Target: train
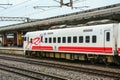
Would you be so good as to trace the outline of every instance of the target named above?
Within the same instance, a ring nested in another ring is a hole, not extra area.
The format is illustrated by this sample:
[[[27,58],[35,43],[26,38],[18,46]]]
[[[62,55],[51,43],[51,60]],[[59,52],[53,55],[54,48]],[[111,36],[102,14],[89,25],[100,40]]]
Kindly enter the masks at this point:
[[[29,32],[26,33],[24,37],[24,54],[27,56],[32,56],[45,57],[61,59],[72,60],[90,61],[92,63],[101,62],[107,64],[111,63],[120,64],[120,23],[107,23],[109,24],[104,24],[94,25],[84,26],[68,28],[59,29],[45,30]]]

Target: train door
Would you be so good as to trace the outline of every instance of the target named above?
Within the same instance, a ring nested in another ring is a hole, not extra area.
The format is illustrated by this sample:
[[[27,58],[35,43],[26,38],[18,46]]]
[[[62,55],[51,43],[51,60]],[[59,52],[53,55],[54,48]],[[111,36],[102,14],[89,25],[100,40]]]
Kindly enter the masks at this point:
[[[104,39],[104,52],[107,53],[111,52],[111,34],[110,30],[106,30],[103,32],[105,33],[104,36],[105,36]]]
[[[27,37],[25,36],[23,38],[24,40],[23,45],[24,51],[26,49],[27,39]]]
[[[120,56],[120,25],[119,23],[118,29],[118,33],[117,44],[118,55]]]
[[[26,37],[26,42],[25,47],[27,50],[31,50],[32,44],[32,38],[28,37],[30,36],[28,34]]]
[[[43,42],[44,44],[43,38],[44,38],[43,34],[40,34],[40,41],[39,46],[42,46],[38,49],[42,50]]]

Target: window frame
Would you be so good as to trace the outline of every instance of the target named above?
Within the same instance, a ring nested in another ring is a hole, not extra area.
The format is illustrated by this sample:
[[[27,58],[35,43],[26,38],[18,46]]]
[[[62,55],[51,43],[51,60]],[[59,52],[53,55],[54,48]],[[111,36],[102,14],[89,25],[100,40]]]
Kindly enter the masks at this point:
[[[53,38],[49,37],[49,43],[52,43],[52,39]]]
[[[66,37],[62,37],[62,43],[66,43]]]
[[[45,38],[45,43],[48,43],[48,38]]]
[[[110,32],[106,32],[106,41],[110,41]]]
[[[90,43],[90,36],[85,36],[85,41],[86,43]]]
[[[57,42],[56,37],[53,37],[53,43],[56,43]]]
[[[57,39],[58,43],[61,43],[61,37],[58,37]]]
[[[92,37],[92,43],[97,43],[97,37],[98,36],[94,35]]]
[[[77,36],[73,36],[73,43],[77,43]]]
[[[83,43],[84,41],[84,37],[83,36],[79,36],[79,43]]]
[[[71,43],[72,41],[71,36],[68,36],[67,39],[67,43]]]

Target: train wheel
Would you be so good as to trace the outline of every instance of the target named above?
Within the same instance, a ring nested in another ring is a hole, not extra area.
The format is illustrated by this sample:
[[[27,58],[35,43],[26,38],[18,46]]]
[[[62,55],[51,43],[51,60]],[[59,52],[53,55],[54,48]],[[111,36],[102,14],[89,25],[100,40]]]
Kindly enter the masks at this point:
[[[120,65],[120,58],[119,60],[120,57],[116,56],[112,59],[114,59],[114,63],[118,65]]]
[[[31,52],[28,52],[28,56],[31,56]]]
[[[109,61],[108,63],[106,56],[105,58],[104,56],[102,60],[105,65],[110,65]]]
[[[26,56],[28,56],[28,52],[26,50],[25,55]]]
[[[27,51],[26,53],[26,57],[30,57],[31,56],[31,52]]]
[[[93,57],[92,59],[91,57],[90,62],[93,64],[97,63],[97,62]]]

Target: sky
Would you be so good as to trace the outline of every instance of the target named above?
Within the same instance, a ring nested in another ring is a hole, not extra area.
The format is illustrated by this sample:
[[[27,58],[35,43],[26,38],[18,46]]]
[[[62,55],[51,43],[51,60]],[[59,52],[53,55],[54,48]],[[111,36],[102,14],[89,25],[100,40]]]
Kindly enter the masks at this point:
[[[77,1],[73,3],[73,6],[76,7],[82,7],[84,8],[76,9],[71,9],[71,8],[66,6],[58,7],[53,7],[47,8],[43,7],[43,8],[34,9],[33,7],[38,6],[57,6],[61,5],[57,2],[53,0],[0,0],[0,4],[13,4],[11,5],[0,5],[0,17],[29,17],[31,19],[42,19],[50,17],[57,16],[70,13],[78,12],[86,10],[100,7],[108,5],[120,3],[120,0],[76,0]],[[9,21],[0,21],[0,27],[13,24],[20,23],[21,23],[21,21],[19,22],[11,21],[13,22]],[[63,0],[65,4],[66,3],[70,1],[69,0]],[[88,6],[87,8],[83,6]],[[58,1],[60,0],[56,0]],[[76,1],[74,0],[72,0],[74,1]]]

